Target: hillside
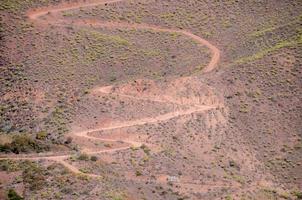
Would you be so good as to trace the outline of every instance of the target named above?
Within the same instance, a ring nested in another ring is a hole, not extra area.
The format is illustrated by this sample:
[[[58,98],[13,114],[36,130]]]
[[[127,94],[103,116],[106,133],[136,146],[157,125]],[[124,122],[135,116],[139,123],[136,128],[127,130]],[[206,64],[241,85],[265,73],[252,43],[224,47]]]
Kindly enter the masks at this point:
[[[87,0],[83,1],[43,0],[3,0],[0,6],[1,19],[0,96],[0,199],[110,199],[114,200],[139,199],[229,199],[302,199],[302,67],[302,28],[302,2],[286,0],[211,1],[187,0],[168,1],[150,0]]]

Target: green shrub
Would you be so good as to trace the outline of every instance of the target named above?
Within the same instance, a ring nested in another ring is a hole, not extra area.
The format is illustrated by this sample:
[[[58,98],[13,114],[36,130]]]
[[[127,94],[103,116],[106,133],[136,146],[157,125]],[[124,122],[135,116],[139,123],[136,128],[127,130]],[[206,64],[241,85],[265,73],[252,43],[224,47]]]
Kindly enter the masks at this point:
[[[302,191],[293,191],[292,194],[298,199],[302,199]]]
[[[14,137],[12,143],[10,144],[10,148],[13,153],[28,152],[37,148],[37,144],[36,143],[33,139],[28,136],[24,135],[18,135]]]
[[[225,200],[232,200],[233,198],[229,195],[225,197]]]
[[[144,143],[142,146],[141,144],[141,149],[144,149],[142,150],[146,153],[144,154],[150,155],[150,151],[151,151]]]
[[[23,198],[19,195],[17,193],[14,189],[9,189],[7,196],[8,200],[23,200]]]
[[[78,156],[78,160],[83,160],[88,161],[89,160],[89,156],[87,154],[83,153],[82,153]]]
[[[5,144],[0,144],[0,152],[3,152],[7,153],[11,151],[10,149],[10,145],[7,143]]]
[[[127,197],[123,192],[117,191],[110,191],[112,192],[107,192],[106,196],[108,196],[106,197],[112,200],[122,200],[127,199]]]
[[[97,161],[98,160],[97,156],[91,156],[90,160],[93,161]]]
[[[0,151],[3,152],[7,152],[5,153],[12,152],[18,154],[23,152],[26,153],[34,151],[39,152],[47,150],[49,150],[49,146],[42,143],[38,141],[31,138],[30,136],[24,134],[22,135],[18,135],[14,136],[11,143],[7,143],[2,145],[0,145]]]
[[[46,131],[40,131],[42,132],[38,132],[36,136],[36,139],[41,140],[45,140],[48,134]]]
[[[141,176],[143,174],[141,172],[137,170],[136,172],[136,176]]]

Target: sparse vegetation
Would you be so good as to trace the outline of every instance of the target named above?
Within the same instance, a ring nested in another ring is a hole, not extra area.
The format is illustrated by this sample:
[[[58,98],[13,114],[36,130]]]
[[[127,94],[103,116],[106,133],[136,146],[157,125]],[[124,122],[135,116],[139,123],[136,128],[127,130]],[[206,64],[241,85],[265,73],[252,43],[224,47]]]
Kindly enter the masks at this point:
[[[256,199],[302,199],[299,187],[302,180],[301,165],[301,69],[301,12],[302,4],[298,1],[285,0],[281,1],[271,0],[265,3],[254,0],[205,1],[195,0],[171,1],[124,1],[71,9],[62,12],[51,11],[35,20],[27,17],[29,11],[36,12],[35,8],[50,6],[61,8],[60,0],[4,0],[0,4],[0,66],[0,157],[43,157],[37,161],[0,160],[0,198],[17,199],[29,198],[36,199],[104,199],[121,200],[134,198],[141,199]],[[210,49],[187,36],[181,30],[191,33],[206,40],[219,49],[221,53],[217,68],[206,74],[200,73],[213,56]],[[79,134],[65,134],[72,130],[87,130],[93,130],[84,137]],[[128,145],[132,141],[145,143],[139,147]],[[104,86],[111,86],[108,93],[97,90]],[[100,154],[83,153],[92,149]],[[160,31],[153,28],[160,27],[168,31]],[[270,189],[261,186],[266,185],[274,184]],[[138,28],[137,24],[146,28]],[[102,140],[108,137],[108,142]]]
[[[269,54],[282,48],[287,47],[295,46],[301,44],[302,44],[302,35],[300,35],[299,34],[298,39],[290,41],[282,41],[280,42],[274,46],[270,48],[262,50],[251,56],[243,58],[241,58],[235,61],[235,64],[242,64],[255,61],[260,59]]]
[[[27,162],[24,170],[22,176],[25,183],[28,184],[29,189],[33,191],[36,190],[41,190],[44,186],[45,188],[46,178],[45,173],[46,173],[45,169],[41,168],[41,167],[34,163]]]
[[[5,153],[12,152],[18,154],[20,153],[37,152],[47,151],[49,148],[49,146],[38,141],[34,139],[33,139],[28,135],[23,134],[21,135],[15,135],[10,143],[1,144],[0,147],[0,151],[3,152],[7,152]]]
[[[122,192],[117,191],[113,191],[111,192],[107,192],[106,196],[110,198],[112,200],[124,200],[128,197]]]

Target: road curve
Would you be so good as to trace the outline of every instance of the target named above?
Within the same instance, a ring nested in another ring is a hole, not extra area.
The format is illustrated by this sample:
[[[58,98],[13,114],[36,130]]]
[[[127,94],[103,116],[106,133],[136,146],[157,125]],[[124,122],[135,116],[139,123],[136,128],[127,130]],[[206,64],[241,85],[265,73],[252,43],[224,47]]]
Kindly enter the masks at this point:
[[[134,147],[139,147],[143,144],[138,141],[109,139],[91,136],[89,133],[100,131],[116,129],[147,124],[157,123],[186,115],[189,115],[198,112],[204,112],[218,107],[220,106],[215,104],[213,105],[197,105],[185,110],[181,110],[153,117],[145,118],[131,121],[121,122],[117,124],[102,128],[85,130],[80,132],[71,133],[70,135],[83,138],[107,142],[116,142],[121,141],[129,146],[102,150],[85,152],[88,154],[92,154],[107,153],[126,150],[133,146]],[[91,20],[83,20],[74,23],[85,26],[88,25],[110,28],[140,29],[149,30],[160,32],[176,33],[181,34],[194,40],[200,44],[208,47],[212,55],[210,62],[202,69],[201,73],[206,73],[212,71],[216,68],[220,58],[220,53],[219,49],[206,40],[186,30],[174,29],[165,28],[146,24],[135,24],[106,22]],[[123,1],[125,0],[101,0],[99,1],[85,2],[70,4],[62,4],[55,7],[52,6],[35,10],[29,11],[27,15],[29,19],[37,23],[42,22],[46,22],[41,17],[46,15],[49,13],[57,13],[65,11],[88,7],[92,7],[107,4]],[[5,157],[1,157],[0,160],[10,159],[15,160],[52,160],[60,163],[72,172],[79,174],[83,174],[80,170],[70,164],[66,161],[72,154],[58,155],[46,155],[36,156],[36,154],[28,154],[26,155],[13,156]],[[135,99],[139,101],[159,101],[163,103],[172,103],[168,101],[149,98],[144,98],[122,94],[119,95],[129,98]],[[101,88],[97,91],[108,95],[112,95],[106,90]],[[58,21],[52,20],[54,21],[47,21],[48,24],[58,25]],[[85,173],[85,175],[92,177],[100,177],[100,175]]]

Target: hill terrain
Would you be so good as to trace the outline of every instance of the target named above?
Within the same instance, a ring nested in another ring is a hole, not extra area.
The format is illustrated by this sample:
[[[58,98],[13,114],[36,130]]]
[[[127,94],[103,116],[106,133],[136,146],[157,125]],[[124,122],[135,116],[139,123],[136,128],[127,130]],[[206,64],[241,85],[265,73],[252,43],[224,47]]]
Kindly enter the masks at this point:
[[[285,0],[212,1],[186,0],[171,1],[147,0],[95,0],[75,1],[53,0],[3,0],[0,6],[1,19],[0,100],[0,199],[110,199],[114,200],[139,199],[257,199],[302,199],[302,193],[302,88],[302,29],[301,2]]]

